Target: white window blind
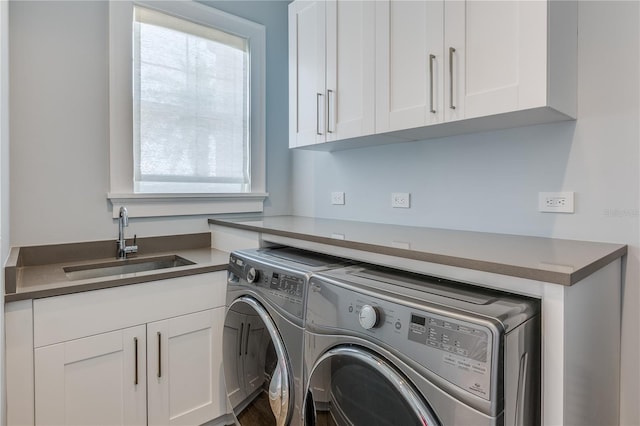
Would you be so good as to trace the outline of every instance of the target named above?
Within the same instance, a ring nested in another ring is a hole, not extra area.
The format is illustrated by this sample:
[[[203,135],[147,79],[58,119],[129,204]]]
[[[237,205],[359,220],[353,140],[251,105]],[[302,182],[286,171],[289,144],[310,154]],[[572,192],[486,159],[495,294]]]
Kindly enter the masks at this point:
[[[242,193],[251,191],[250,154],[249,43],[245,38],[146,8],[134,6],[133,47],[134,66],[133,75],[134,118],[133,122],[134,174],[134,191],[142,193]]]

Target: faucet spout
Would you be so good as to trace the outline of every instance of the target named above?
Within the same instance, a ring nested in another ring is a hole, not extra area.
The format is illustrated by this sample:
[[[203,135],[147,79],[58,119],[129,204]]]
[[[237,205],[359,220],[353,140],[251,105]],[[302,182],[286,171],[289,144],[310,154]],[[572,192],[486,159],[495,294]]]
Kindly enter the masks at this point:
[[[126,259],[128,253],[136,253],[138,249],[137,245],[135,243],[136,238],[134,237],[134,246],[126,246],[126,240],[124,234],[124,228],[128,226],[128,212],[125,206],[121,206],[119,210],[118,238],[117,242],[117,259]]]

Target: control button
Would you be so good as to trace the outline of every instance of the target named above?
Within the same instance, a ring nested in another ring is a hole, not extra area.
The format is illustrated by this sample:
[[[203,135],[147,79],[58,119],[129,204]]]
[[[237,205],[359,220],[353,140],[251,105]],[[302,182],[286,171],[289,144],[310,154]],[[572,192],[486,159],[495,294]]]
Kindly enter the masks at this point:
[[[351,304],[348,309],[348,312],[351,313],[353,312],[353,307]]]
[[[248,283],[252,283],[256,282],[259,278],[259,271],[252,267],[248,269],[247,275],[247,279]]]
[[[395,327],[398,331],[399,330],[402,328],[402,323],[401,325],[400,321],[398,321],[395,323]]]
[[[363,305],[360,311],[359,316],[359,322],[361,326],[365,329],[371,329],[377,326],[379,321],[379,315],[378,311],[374,306],[368,305]]]
[[[472,365],[472,369],[473,371],[481,374],[485,374],[487,371],[488,370],[484,367],[476,365]]]

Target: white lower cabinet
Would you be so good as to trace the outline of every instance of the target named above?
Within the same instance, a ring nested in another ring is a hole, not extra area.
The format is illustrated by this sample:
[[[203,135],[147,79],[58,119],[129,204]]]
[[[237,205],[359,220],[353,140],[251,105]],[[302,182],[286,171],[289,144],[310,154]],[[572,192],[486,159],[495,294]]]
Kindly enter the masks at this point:
[[[223,414],[224,405],[226,400],[221,372],[222,348],[222,329],[224,322],[224,307],[147,324],[147,373],[148,395],[148,425],[197,425],[202,424]]]
[[[227,409],[222,370],[222,332],[224,325],[226,271],[222,271],[146,283],[6,304],[5,321],[7,332],[7,424],[14,425],[197,425],[224,419]]]
[[[224,390],[221,375],[221,336],[225,309],[221,307],[125,329],[35,349],[35,404],[37,425],[193,425],[202,424],[224,414]]]
[[[147,412],[145,360],[146,345],[145,325],[125,329],[43,347],[36,349],[34,354],[35,376],[35,413],[36,425],[145,425]]]

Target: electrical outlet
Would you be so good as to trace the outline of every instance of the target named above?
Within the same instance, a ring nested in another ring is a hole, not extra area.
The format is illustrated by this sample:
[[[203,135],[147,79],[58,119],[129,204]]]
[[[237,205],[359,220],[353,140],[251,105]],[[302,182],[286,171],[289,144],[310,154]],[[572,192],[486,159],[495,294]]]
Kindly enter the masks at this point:
[[[391,198],[391,207],[396,208],[410,208],[410,193],[392,193]]]
[[[334,205],[344,205],[345,203],[345,193],[343,192],[332,192],[331,195],[331,204]]]
[[[538,209],[541,212],[574,213],[574,192],[539,192]]]

